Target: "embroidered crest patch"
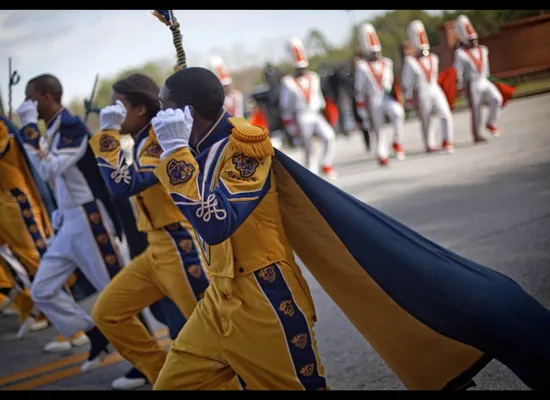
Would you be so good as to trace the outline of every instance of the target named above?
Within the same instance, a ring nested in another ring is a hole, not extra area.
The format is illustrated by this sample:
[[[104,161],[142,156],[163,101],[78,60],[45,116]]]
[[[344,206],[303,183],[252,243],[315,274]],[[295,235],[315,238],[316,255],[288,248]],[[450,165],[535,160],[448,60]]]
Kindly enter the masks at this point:
[[[146,153],[147,155],[155,158],[159,158],[163,151],[160,145],[156,144],[151,144],[148,148],[147,146]]]
[[[259,161],[255,158],[246,156],[243,154],[237,154],[232,157],[232,161],[236,169],[239,173],[241,178],[248,179],[252,177],[255,173],[259,165]]]
[[[100,142],[100,151],[103,152],[108,152],[116,150],[119,146],[120,145],[118,140],[117,140],[113,137],[109,135],[106,134],[101,137]]]
[[[170,180],[170,185],[177,185],[182,184],[186,182],[191,179],[195,171],[195,167],[192,165],[187,163],[183,160],[179,161],[172,159],[167,163],[166,170],[168,176]]]
[[[33,127],[32,126],[28,126],[24,129],[23,133],[25,140],[30,141],[35,139],[39,137],[40,135],[39,131]]]

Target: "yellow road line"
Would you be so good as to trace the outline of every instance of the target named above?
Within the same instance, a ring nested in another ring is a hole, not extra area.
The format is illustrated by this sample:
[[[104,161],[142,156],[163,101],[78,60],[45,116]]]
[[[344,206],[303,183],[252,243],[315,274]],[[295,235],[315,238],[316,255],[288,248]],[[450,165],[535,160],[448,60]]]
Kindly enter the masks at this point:
[[[61,359],[42,365],[24,370],[5,377],[0,378],[0,386],[2,386],[25,379],[33,377],[40,374],[54,372],[62,368],[75,363],[83,363],[87,358],[89,353],[85,352]],[[160,338],[165,336],[169,333],[167,328],[163,328],[154,332],[155,337]],[[12,387],[8,386],[9,387],[3,387],[1,390]],[[57,371],[60,373],[68,370],[61,371]],[[110,357],[108,356],[106,360]]]
[[[54,372],[50,374],[42,376],[16,384],[4,387],[2,390],[30,390],[40,386],[48,384],[67,378],[78,375],[83,373],[80,365]],[[119,353],[112,353],[105,358],[99,368],[105,367],[109,365],[114,364],[123,360]],[[163,347],[169,345],[172,341],[169,337],[158,341],[159,345]]]

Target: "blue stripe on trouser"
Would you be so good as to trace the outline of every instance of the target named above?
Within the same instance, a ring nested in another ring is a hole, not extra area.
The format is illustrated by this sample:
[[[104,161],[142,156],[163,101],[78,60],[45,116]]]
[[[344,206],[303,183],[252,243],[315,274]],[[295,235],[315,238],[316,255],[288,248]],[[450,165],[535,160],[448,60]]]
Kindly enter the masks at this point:
[[[307,390],[321,390],[326,389],[326,382],[325,378],[319,375],[315,352],[312,345],[311,334],[307,320],[294,299],[292,293],[285,280],[282,271],[275,263],[260,270],[254,272],[255,277],[264,294],[271,304],[277,315],[286,336],[287,344],[294,366],[296,375],[303,386]]]
[[[39,228],[34,217],[33,211],[27,197],[21,190],[17,189],[10,190],[10,192],[17,202],[24,222],[28,232],[31,236],[36,249],[41,258],[47,249],[47,247],[45,239],[41,233]]]
[[[110,236],[106,228],[101,214],[96,201],[92,201],[83,205],[85,211],[93,234],[95,238],[98,248],[101,254],[110,277],[113,278],[121,269],[121,267],[117,252],[116,252]]]
[[[12,189],[10,192],[17,202],[22,217],[28,233],[30,234],[40,258],[44,255],[47,249],[47,243],[45,238],[42,234],[34,217],[33,211],[27,196],[19,189]],[[34,281],[34,276],[29,271],[23,260],[16,251],[12,250],[14,256],[26,271],[30,282]],[[13,275],[17,283],[20,287],[26,287],[20,279],[15,271],[13,271]],[[70,294],[67,284],[64,288],[65,291]]]
[[[192,235],[179,223],[167,226],[165,230],[170,236],[176,245],[178,252],[183,262],[183,266],[190,286],[197,301],[199,301],[203,296],[210,283],[203,267],[202,262],[198,250],[195,245]]]
[[[177,336],[185,324],[186,320],[182,313],[175,303],[168,297],[164,297],[164,298],[149,306],[149,308],[155,318],[160,322],[168,326],[170,338],[174,340]]]

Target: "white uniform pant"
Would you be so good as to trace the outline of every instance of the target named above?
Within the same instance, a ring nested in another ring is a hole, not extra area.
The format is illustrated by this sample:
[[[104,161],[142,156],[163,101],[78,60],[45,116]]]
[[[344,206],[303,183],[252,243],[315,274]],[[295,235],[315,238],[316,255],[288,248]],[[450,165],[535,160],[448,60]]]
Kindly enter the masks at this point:
[[[321,162],[323,167],[332,166],[335,152],[335,134],[334,130],[320,112],[316,111],[301,111],[297,113],[296,119],[303,143],[305,155],[305,165],[311,170],[317,170],[318,165],[313,164],[314,159],[312,154],[313,136],[317,136],[322,141]]]
[[[469,89],[467,94],[472,115],[472,128],[475,136],[479,136],[481,131],[482,119],[481,106],[484,100],[488,102],[489,110],[488,117],[486,123],[488,125],[496,125],[498,114],[502,106],[503,100],[502,96],[494,84],[485,78],[470,82],[468,87]]]
[[[452,142],[453,138],[453,125],[452,114],[446,97],[439,85],[433,85],[423,88],[419,88],[418,93],[418,110],[422,128],[423,139],[425,147],[435,147],[435,138],[432,121],[431,114],[434,113],[436,117],[441,120],[441,131],[443,140]]]
[[[404,121],[405,115],[403,106],[387,93],[382,97],[369,99],[369,110],[371,125],[375,133],[377,140],[377,156],[380,158],[388,158],[389,154],[389,142],[388,133],[382,130],[386,116],[388,117],[392,126],[394,131],[393,142],[398,143],[402,142],[404,127]]]
[[[80,307],[76,303],[72,297],[63,290],[64,285],[72,273],[78,268],[98,292],[102,291],[122,266],[117,245],[113,237],[113,224],[101,202],[97,200],[79,207],[63,211],[63,223],[55,238],[42,258],[38,270],[31,287],[31,295],[34,302],[65,338],[75,335],[79,330],[88,331],[95,326],[91,317]]]

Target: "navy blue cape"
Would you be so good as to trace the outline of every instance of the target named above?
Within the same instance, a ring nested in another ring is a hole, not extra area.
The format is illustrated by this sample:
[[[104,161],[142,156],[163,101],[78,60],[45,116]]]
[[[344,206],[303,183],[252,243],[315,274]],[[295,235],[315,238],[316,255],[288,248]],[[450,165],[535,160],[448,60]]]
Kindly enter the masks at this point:
[[[550,384],[550,312],[509,277],[458,255],[440,246],[385,214],[362,202],[307,170],[277,149],[273,165],[286,234],[297,255],[323,288],[409,389],[457,390],[467,384],[493,357],[507,366],[531,389],[548,389]]]

